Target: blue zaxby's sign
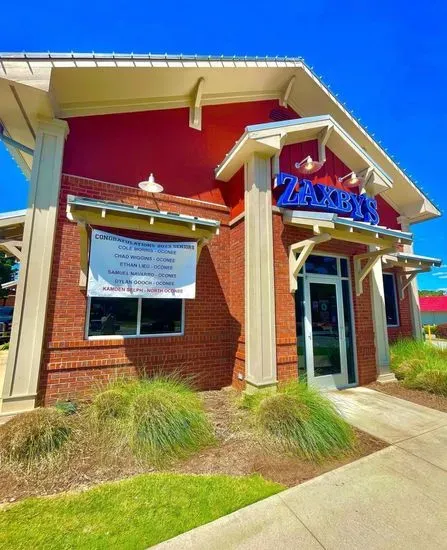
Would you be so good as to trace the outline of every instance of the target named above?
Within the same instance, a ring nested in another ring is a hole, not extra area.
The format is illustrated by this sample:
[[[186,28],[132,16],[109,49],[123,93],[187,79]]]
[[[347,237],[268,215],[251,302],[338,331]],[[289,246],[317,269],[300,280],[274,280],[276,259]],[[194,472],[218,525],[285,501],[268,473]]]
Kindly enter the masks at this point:
[[[377,201],[373,198],[363,194],[359,195],[337,188],[318,183],[313,185],[311,181],[305,179],[301,180],[297,177],[293,175],[285,173],[281,173],[277,175],[276,183],[276,187],[285,186],[277,202],[277,206],[291,209],[301,208],[305,209],[331,212],[353,218],[354,220],[367,222],[376,225],[379,223],[379,217],[377,209]]]

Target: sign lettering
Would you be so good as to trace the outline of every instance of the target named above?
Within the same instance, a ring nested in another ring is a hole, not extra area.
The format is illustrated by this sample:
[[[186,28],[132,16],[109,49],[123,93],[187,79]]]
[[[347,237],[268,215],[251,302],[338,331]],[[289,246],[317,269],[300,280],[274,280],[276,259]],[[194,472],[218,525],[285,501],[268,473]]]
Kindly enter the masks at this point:
[[[88,287],[88,296],[99,297],[131,297],[154,298],[195,298],[197,242],[155,242],[128,238],[93,229],[91,241]]]
[[[301,207],[306,209],[331,212],[351,217],[355,220],[367,222],[376,226],[379,222],[379,217],[377,207],[377,201],[373,198],[366,195],[359,195],[333,187],[318,183],[313,185],[311,181],[304,179],[300,181],[296,176],[285,173],[280,173],[277,177],[276,186],[285,186],[276,204],[280,207],[296,209]]]

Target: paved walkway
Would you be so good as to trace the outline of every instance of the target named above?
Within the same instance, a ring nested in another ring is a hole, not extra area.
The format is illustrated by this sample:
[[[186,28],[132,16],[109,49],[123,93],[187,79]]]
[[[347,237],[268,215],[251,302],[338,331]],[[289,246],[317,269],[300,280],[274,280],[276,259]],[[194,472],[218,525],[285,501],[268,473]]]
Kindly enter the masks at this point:
[[[212,550],[311,549],[346,550],[447,549],[447,415],[363,387],[329,394],[352,424],[391,443],[390,447],[212,522],[156,546],[161,550]]]

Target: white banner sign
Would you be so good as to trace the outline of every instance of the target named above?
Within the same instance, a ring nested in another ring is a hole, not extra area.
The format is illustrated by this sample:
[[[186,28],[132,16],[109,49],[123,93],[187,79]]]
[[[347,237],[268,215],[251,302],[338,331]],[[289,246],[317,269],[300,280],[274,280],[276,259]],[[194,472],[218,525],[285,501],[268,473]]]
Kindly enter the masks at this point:
[[[88,296],[97,297],[132,297],[155,298],[195,298],[197,242],[156,242],[126,238],[98,230],[92,230],[88,287]]]

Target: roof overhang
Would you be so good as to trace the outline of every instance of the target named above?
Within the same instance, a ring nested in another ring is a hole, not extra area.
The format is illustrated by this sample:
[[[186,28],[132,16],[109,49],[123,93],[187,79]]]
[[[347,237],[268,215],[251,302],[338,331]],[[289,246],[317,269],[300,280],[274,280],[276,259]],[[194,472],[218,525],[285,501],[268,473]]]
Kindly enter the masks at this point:
[[[339,125],[392,180],[394,184],[383,192],[383,198],[411,223],[439,216],[438,210],[385,151],[366,131],[353,116],[300,58],[267,58],[147,55],[87,54],[13,54],[0,54],[0,120],[4,125],[8,136],[33,149],[36,121],[40,118],[77,116],[197,106],[197,86],[201,81],[200,105],[279,99],[281,104],[290,106],[301,116],[307,118],[327,112]],[[14,149],[14,155],[23,161],[21,164],[31,168],[32,158]]]
[[[412,244],[413,238],[411,233],[390,229],[365,222],[356,221],[350,218],[342,217],[334,213],[326,213],[301,211],[286,209],[279,209],[282,213],[284,224],[296,226],[312,230],[314,234],[318,234],[323,231],[335,239],[383,248],[391,248],[401,244]]]
[[[384,256],[383,261],[388,267],[397,267],[415,269],[439,267],[442,265],[442,260],[438,258],[423,256],[409,253],[397,252],[396,253]]]
[[[373,195],[383,192],[392,187],[392,180],[364,151],[343,129],[329,114],[319,116],[248,126],[243,134],[215,170],[216,179],[228,182],[254,152],[271,156],[279,154],[284,146],[314,140],[319,140],[320,144],[325,143],[319,155],[324,157],[324,146],[327,146],[332,151],[354,172],[367,175],[367,188]]]
[[[2,213],[0,213],[0,238],[21,238],[23,234],[24,223],[25,223],[26,210],[19,210]]]

